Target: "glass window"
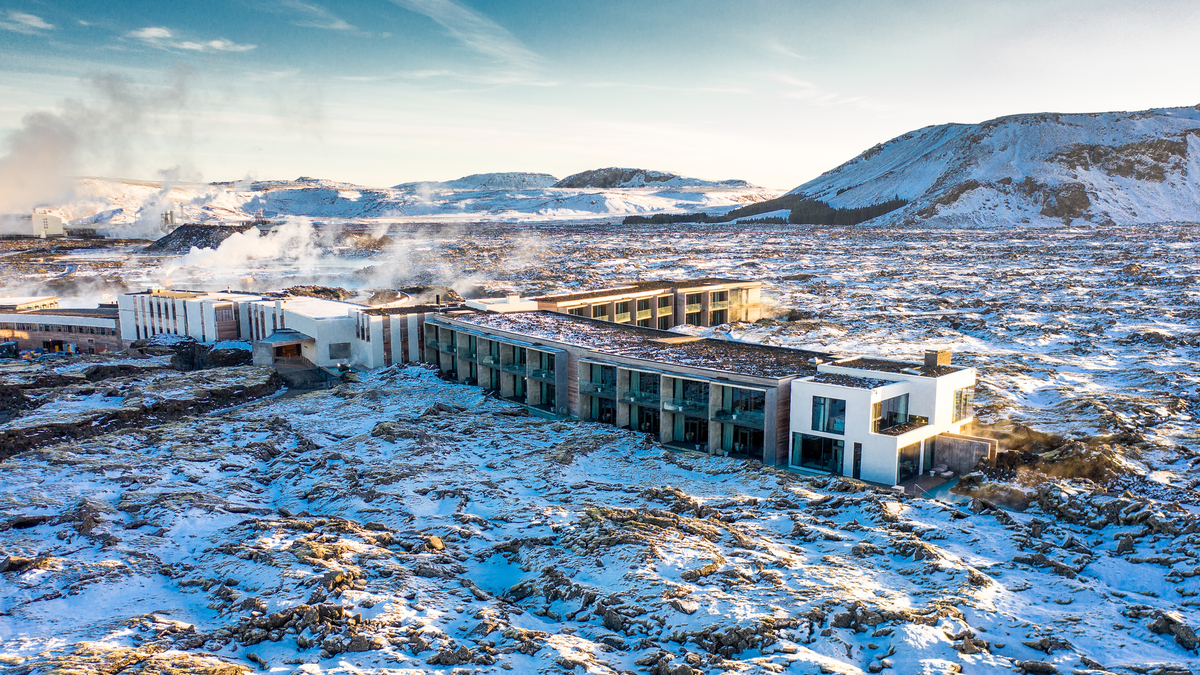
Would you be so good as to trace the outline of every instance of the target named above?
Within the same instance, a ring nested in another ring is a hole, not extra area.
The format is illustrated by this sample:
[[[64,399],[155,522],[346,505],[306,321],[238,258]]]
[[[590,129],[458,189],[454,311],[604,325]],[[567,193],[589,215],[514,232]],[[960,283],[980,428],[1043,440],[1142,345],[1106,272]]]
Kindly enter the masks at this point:
[[[616,303],[616,314],[626,314],[630,312],[630,302],[627,301],[624,301]]]
[[[842,475],[842,466],[844,451],[844,441],[837,439],[832,439],[797,433],[793,433],[792,465],[827,472],[836,475]]]
[[[596,305],[592,307],[592,318],[607,318],[608,312],[608,307],[606,303],[601,305]]]
[[[814,396],[812,410],[812,430],[821,432],[843,434],[845,427],[845,416],[846,404],[845,400]]]
[[[973,415],[974,386],[969,386],[955,390],[954,394],[952,422],[957,422]]]
[[[568,310],[568,313],[572,315],[579,316],[587,317],[589,313],[587,307],[582,307],[580,308],[575,308]]]
[[[873,404],[872,409],[872,431],[877,433],[885,431],[899,425],[906,424],[909,420],[908,410],[909,394],[899,395]]]
[[[919,467],[921,445],[919,442],[900,448],[898,458],[898,482],[903,482],[917,476],[920,470]]]
[[[637,302],[637,309],[639,312],[651,310],[650,299],[639,299]]]
[[[686,294],[685,301],[686,305],[697,305],[701,304],[702,300],[702,294],[698,293],[694,293],[692,294]]]
[[[658,299],[658,308],[667,308],[671,307],[672,303],[672,296],[660,296]]]
[[[670,317],[659,317],[658,322],[658,330],[668,330],[672,327]]]

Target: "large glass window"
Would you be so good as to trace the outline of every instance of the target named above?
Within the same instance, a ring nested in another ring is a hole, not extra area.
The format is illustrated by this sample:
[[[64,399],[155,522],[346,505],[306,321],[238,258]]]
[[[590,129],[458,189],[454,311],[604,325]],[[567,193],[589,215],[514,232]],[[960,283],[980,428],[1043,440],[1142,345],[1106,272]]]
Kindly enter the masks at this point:
[[[840,439],[832,439],[793,432],[792,465],[816,470],[842,476],[842,467],[844,451],[844,442]]]
[[[592,307],[592,317],[600,319],[608,319],[608,304],[603,304],[601,305],[596,305]]]
[[[658,299],[658,306],[660,309],[665,308],[670,308],[672,304],[672,296],[660,296]]]
[[[637,309],[639,313],[642,312],[651,310],[651,301],[648,299],[638,299],[637,302]]]
[[[582,307],[580,308],[573,308],[568,310],[568,313],[572,315],[579,316],[587,317],[589,314],[589,307]]]
[[[894,397],[872,404],[872,431],[878,433],[885,431],[893,427],[905,424],[909,421],[908,409],[909,393]]]
[[[973,415],[974,386],[969,386],[955,390],[954,394],[952,422],[957,422]]]
[[[812,430],[821,432],[843,434],[845,430],[845,418],[846,404],[845,400],[824,397],[814,396],[812,411]]]
[[[903,482],[917,476],[921,470],[919,465],[921,444],[919,442],[900,448],[898,459],[899,464],[898,469],[898,482]]]

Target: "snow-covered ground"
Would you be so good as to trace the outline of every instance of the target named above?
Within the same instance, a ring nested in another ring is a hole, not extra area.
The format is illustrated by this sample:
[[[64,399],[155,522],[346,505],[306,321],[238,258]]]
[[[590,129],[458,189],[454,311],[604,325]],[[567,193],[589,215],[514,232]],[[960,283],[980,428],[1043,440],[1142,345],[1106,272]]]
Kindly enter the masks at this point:
[[[1028,513],[1010,514],[979,503],[962,510],[935,501],[906,498],[840,480],[806,478],[723,458],[667,451],[638,434],[599,425],[531,419],[509,404],[481,397],[478,389],[441,382],[424,368],[393,367],[338,388],[45,448],[0,464],[0,529],[4,582],[0,587],[0,657],[13,673],[40,673],[58,669],[219,672],[222,665],[282,672],[477,672],[826,673],[1072,672],[1145,667],[1161,673],[1200,668],[1190,628],[1198,623],[1194,515],[1146,502],[1050,489]],[[1100,517],[1097,530],[1077,520]]]

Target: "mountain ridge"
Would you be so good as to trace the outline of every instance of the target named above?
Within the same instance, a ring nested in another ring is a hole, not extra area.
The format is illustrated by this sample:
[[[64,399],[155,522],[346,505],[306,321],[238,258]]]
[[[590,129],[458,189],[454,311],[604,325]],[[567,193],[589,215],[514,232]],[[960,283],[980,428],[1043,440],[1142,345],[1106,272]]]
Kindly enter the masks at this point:
[[[1085,113],[1034,113],[1003,116],[977,124],[955,123],[923,127],[867,149],[854,158],[787,192],[841,208],[863,208],[898,196],[909,204],[874,221],[883,224],[925,223],[967,226],[1003,221],[1040,224],[1083,222],[1098,223],[1200,222],[1200,110],[1199,106],[1127,112]]]

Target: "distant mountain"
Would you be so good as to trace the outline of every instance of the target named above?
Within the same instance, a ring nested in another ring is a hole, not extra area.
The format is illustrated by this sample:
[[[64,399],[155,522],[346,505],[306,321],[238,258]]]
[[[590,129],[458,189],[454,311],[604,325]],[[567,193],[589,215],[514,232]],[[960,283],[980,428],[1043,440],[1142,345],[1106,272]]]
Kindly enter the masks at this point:
[[[598,188],[602,189],[660,187],[745,188],[754,187],[749,183],[742,180],[710,181],[680,176],[676,174],[642,169],[609,167],[581,172],[560,180],[553,186],[559,188]]]
[[[417,189],[421,188],[440,189],[484,190],[519,189],[535,189],[551,187],[559,180],[550,174],[521,172],[503,172],[501,173],[492,173],[474,174],[450,181],[436,182],[427,181],[406,183],[394,186],[395,189]]]
[[[840,209],[868,207],[898,198],[909,203],[871,222],[885,224],[921,222],[962,226],[1014,223],[1046,224],[1078,222],[1109,223],[1200,222],[1200,111],[1200,107],[1086,114],[1031,114],[1007,116],[978,124],[948,124],[922,128],[873,147],[844,164],[790,191],[791,198],[818,200]]]

